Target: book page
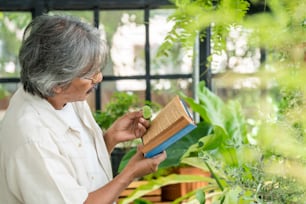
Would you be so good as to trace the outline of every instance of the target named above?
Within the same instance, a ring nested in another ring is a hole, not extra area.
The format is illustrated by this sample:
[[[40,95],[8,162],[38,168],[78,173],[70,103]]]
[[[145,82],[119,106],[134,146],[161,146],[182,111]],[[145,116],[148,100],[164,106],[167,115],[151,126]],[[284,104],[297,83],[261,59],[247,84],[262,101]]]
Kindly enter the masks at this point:
[[[151,123],[151,125],[147,132],[143,137],[143,141],[144,145],[148,144],[151,140],[160,140],[153,143],[162,143],[162,141],[166,139],[176,132],[175,131],[179,130],[179,128],[188,124],[193,121],[192,120],[187,113],[179,97],[177,96],[171,100],[159,113],[154,119]]]

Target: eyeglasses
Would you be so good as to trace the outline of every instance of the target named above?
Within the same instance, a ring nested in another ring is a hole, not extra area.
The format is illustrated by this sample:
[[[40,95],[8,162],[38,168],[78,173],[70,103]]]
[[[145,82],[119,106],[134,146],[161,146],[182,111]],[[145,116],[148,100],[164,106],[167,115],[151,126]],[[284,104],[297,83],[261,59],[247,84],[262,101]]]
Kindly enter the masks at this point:
[[[95,84],[99,83],[101,79],[102,73],[100,70],[99,72],[98,72],[91,77],[81,77],[84,79],[91,80],[93,84]]]

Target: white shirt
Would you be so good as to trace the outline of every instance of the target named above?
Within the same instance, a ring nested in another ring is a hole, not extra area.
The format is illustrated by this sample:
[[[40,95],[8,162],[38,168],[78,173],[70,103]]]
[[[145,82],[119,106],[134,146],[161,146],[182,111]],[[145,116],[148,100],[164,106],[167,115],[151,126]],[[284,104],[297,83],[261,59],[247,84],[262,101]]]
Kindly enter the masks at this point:
[[[107,183],[112,179],[112,173],[109,155],[103,139],[102,132],[92,116],[90,109],[85,101],[72,103],[73,109],[79,118],[85,130],[89,132],[92,137],[92,143],[94,147],[97,159],[94,165],[101,167],[96,171],[104,173],[96,181],[93,177],[92,168],[88,167],[88,154],[90,145],[85,145],[85,141],[81,139],[80,131],[71,126],[66,120],[59,116],[55,109],[45,100],[24,92],[20,87],[11,99],[10,104],[0,125],[0,204],[19,204],[23,203],[30,204],[83,204],[89,193]]]
[[[90,179],[91,177],[91,182],[90,191],[93,191],[102,186],[105,185],[104,181],[107,181],[107,177],[102,168],[98,160],[96,150],[94,146],[94,142],[93,138],[88,130],[84,125],[74,110],[72,104],[68,102],[64,108],[60,110],[56,110],[56,112],[71,128],[76,130],[79,131],[80,138],[82,142],[85,153],[81,159],[83,159],[87,169]]]

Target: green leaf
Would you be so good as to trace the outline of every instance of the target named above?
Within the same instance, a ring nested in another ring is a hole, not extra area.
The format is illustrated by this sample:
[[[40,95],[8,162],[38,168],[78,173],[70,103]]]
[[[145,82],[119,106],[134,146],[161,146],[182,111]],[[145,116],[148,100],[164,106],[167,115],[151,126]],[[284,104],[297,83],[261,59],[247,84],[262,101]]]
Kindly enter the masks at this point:
[[[224,204],[231,204],[236,203],[238,204],[240,199],[238,198],[240,198],[240,194],[243,193],[243,189],[241,187],[238,186],[234,187],[225,189],[225,195]]]
[[[203,161],[204,160],[198,157],[189,157],[187,158],[183,158],[181,162],[184,164],[188,164],[187,165],[195,167],[201,169],[205,171],[209,171],[209,170]]]
[[[238,165],[239,163],[238,161],[237,150],[233,148],[226,148],[223,147],[219,148],[219,151],[223,158],[223,159],[227,166]]]
[[[218,96],[213,93],[206,87],[204,82],[200,82],[198,86],[197,93],[199,97],[199,101],[195,101],[194,99],[186,97],[185,100],[189,104],[193,111],[198,112],[204,121],[211,125],[213,131],[210,135],[204,138],[199,139],[199,143],[191,146],[189,150],[184,154],[184,157],[188,156],[193,155],[197,152],[202,151],[207,151],[213,154],[217,158],[222,157],[227,165],[239,165],[239,159],[236,151],[244,144],[248,144],[247,135],[246,125],[245,120],[242,113],[240,105],[237,102],[231,101],[225,104]]]
[[[118,170],[118,172],[121,172],[127,164],[133,155],[135,155],[136,151],[137,151],[136,147],[132,148],[123,156],[123,157],[120,163]]]
[[[196,193],[196,198],[199,202],[200,203],[205,203],[206,202],[205,199],[206,201],[205,193],[203,191],[199,190],[197,190]]]
[[[135,199],[137,200],[133,201],[133,204],[153,204],[153,203],[147,200],[141,199]]]
[[[141,197],[146,194],[157,189],[161,188],[162,186],[179,183],[201,182],[206,182],[214,184],[214,179],[207,177],[195,175],[182,175],[172,174],[170,175],[165,177],[161,177],[157,179],[148,181],[149,182],[145,184],[140,186],[136,189],[126,198],[121,201],[120,204],[127,204],[132,202],[136,199]]]
[[[145,105],[142,107],[143,117],[146,119],[150,119],[152,115],[152,111],[150,107],[151,106]]]

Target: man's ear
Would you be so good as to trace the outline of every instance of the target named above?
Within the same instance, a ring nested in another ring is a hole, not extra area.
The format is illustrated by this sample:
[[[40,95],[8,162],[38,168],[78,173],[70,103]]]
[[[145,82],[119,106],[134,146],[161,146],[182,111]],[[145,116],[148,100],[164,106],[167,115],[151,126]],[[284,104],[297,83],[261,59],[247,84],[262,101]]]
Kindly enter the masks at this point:
[[[53,88],[54,93],[58,94],[62,92],[63,91],[63,87],[61,86],[57,86]]]

